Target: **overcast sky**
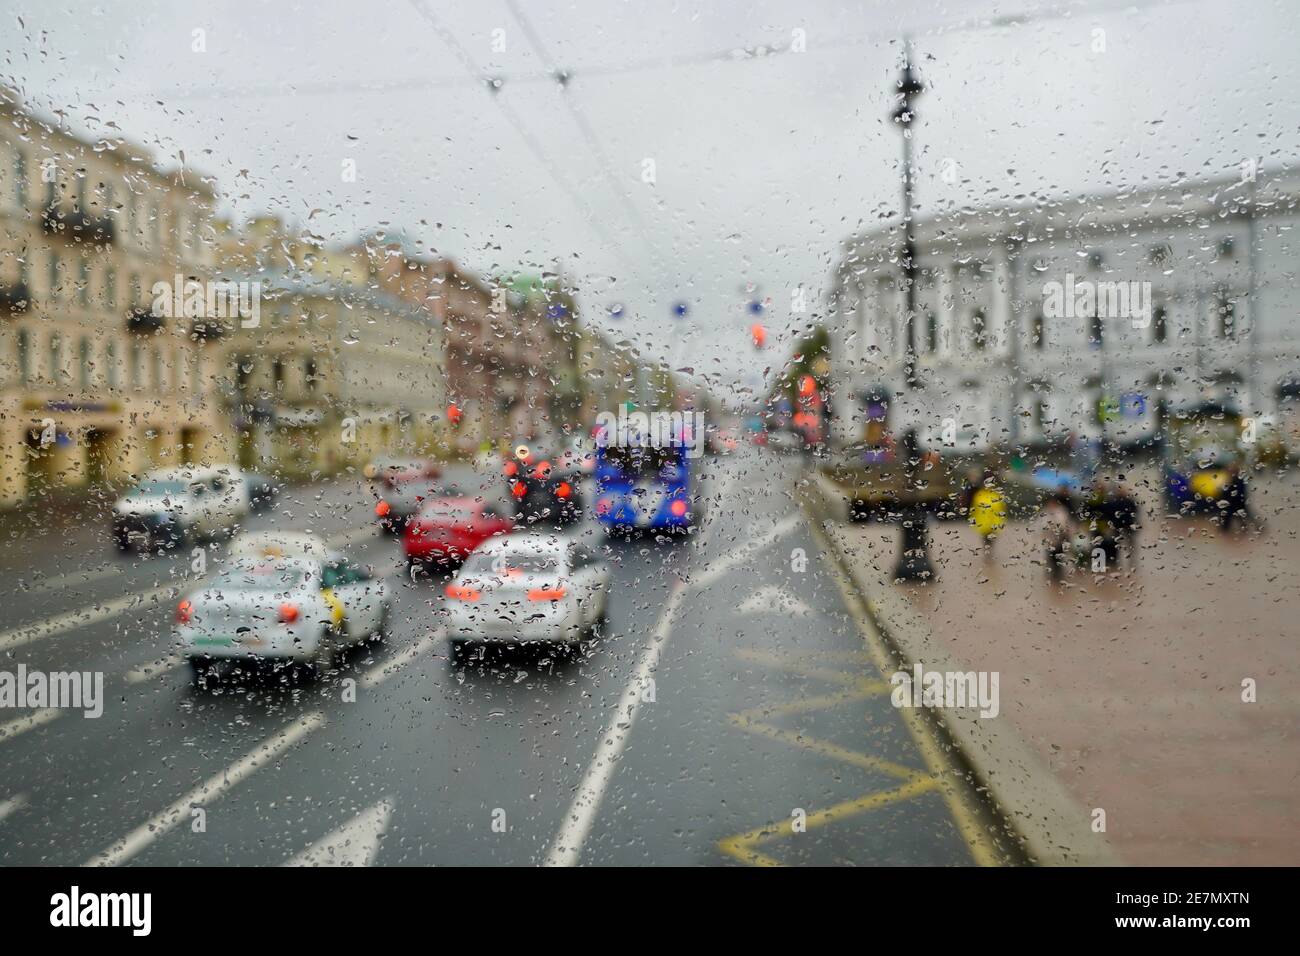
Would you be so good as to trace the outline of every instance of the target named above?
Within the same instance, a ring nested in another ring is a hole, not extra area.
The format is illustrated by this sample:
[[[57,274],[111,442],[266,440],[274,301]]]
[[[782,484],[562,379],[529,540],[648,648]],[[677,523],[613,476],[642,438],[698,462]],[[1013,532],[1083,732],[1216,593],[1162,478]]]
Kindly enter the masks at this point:
[[[910,32],[924,82],[916,131],[919,208],[1067,195],[1225,173],[1252,155],[1269,167],[1295,164],[1300,140],[1300,4],[1292,0],[1095,3],[865,0],[857,3],[486,0],[421,3],[355,0],[83,3],[70,0],[0,0],[0,78],[42,111],[64,110],[72,127],[95,136],[122,134],[215,178],[225,209],[237,218],[270,209],[333,241],[386,225],[484,275],[560,265],[577,286],[588,321],[728,387],[759,387],[813,315],[791,315],[791,290],[803,284],[812,310],[820,307],[840,241],[898,213],[899,132],[887,118],[903,33]],[[771,299],[769,348],[757,354],[749,343],[746,282]],[[1015,25],[980,25],[993,18],[1046,9],[1067,14]],[[802,36],[807,51],[762,54],[761,47],[785,49]],[[341,181],[345,159],[356,160],[357,181]],[[670,317],[678,299],[691,305],[685,321]],[[957,164],[955,184],[940,177],[946,159]],[[564,87],[546,77],[557,66],[571,75]],[[604,312],[614,301],[626,305],[618,322]],[[205,52],[194,52],[195,30],[204,30]],[[654,163],[654,184],[642,181],[647,159]],[[500,91],[491,94],[483,76],[499,77]]]

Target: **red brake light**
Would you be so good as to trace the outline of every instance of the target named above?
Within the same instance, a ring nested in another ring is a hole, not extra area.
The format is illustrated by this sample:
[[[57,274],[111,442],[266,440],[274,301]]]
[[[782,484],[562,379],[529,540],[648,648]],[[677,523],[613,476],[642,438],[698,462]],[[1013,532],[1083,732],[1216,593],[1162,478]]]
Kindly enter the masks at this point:
[[[686,513],[687,509],[687,503],[683,500],[679,499],[672,502],[670,506],[671,513],[675,516],[680,517]]]
[[[512,493],[517,498],[523,498],[527,491],[527,489],[523,482],[517,481],[512,485]]]
[[[446,596],[451,599],[471,602],[476,601],[481,597],[481,592],[477,589],[454,584],[448,584],[445,590]]]
[[[176,621],[179,623],[189,623],[192,618],[193,610],[192,603],[187,600],[182,600],[178,605],[176,615]]]
[[[387,501],[380,500],[375,507],[375,512],[377,516],[382,517],[386,516],[392,508]]]
[[[561,599],[566,595],[566,590],[560,586],[556,588],[541,588],[531,589],[528,593],[528,599],[531,601],[556,601]]]
[[[550,461],[543,461],[534,469],[534,477],[543,480],[549,477],[552,467]]]
[[[572,493],[572,488],[568,482],[561,482],[559,486],[556,489],[556,494],[558,498],[565,499],[569,498]]]
[[[297,606],[291,603],[283,603],[279,609],[279,619],[281,623],[293,623],[299,618],[299,610]]]
[[[508,477],[514,477],[518,471],[518,467],[516,463],[512,461],[507,461],[504,465],[504,474]]]

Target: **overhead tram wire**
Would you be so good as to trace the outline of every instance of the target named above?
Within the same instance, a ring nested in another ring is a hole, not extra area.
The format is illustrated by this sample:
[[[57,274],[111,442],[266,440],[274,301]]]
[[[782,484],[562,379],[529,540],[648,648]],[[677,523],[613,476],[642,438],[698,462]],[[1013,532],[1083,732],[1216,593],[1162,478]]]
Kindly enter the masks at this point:
[[[474,72],[465,77],[437,77],[358,85],[354,82],[332,81],[269,84],[243,87],[206,87],[169,91],[164,97],[174,99],[332,95],[341,93],[382,94],[465,87],[482,84],[487,78],[473,66]],[[1090,5],[1064,4],[1038,10],[987,17],[970,17],[956,21],[914,25],[906,29],[915,39],[940,38],[954,33],[1015,27],[1065,18],[1092,16],[1116,12],[1138,12],[1187,4],[1198,0],[1115,0]],[[734,47],[695,54],[675,55],[579,68],[568,75],[590,78],[629,75],[722,63],[754,63],[793,54],[789,46],[776,43]],[[817,42],[817,49],[830,50],[897,41],[901,27]],[[554,71],[496,75],[500,84],[516,84],[555,82]],[[157,90],[148,92],[149,99],[158,98]]]
[[[539,35],[520,7],[516,0],[506,0],[506,4],[517,21],[529,42],[561,89],[561,99],[573,118],[612,192],[617,195],[632,222],[636,225],[641,238],[651,256],[656,272],[662,272],[662,261],[655,245],[651,239],[644,219],[628,193],[612,171],[613,164],[596,133],[570,92],[569,82],[571,74],[559,68],[547,51]]]
[[[499,95],[501,81],[484,73],[456,38],[420,0],[410,0],[412,6],[430,25],[461,62],[467,73],[483,82],[493,100],[506,116],[517,133],[554,181],[564,192],[589,225],[629,269],[636,269],[636,264],[615,237],[611,235],[591,212],[580,195],[549,156],[540,143],[525,126],[516,110]]]

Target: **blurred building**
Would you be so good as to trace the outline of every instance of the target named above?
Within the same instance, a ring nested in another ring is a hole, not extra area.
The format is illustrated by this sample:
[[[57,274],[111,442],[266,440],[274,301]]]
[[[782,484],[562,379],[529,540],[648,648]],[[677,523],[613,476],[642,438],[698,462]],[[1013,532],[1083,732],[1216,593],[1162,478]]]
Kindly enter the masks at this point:
[[[879,400],[889,404],[890,428],[917,427],[927,445],[971,450],[1004,443],[1030,445],[1103,435],[1120,444],[1135,444],[1158,436],[1167,409],[1208,396],[1234,401],[1245,414],[1293,416],[1300,377],[1300,294],[1294,278],[1300,247],[1300,174],[1290,171],[1237,180],[1209,181],[1034,205],[958,210],[919,221],[913,227],[918,252],[915,332],[919,388],[905,388],[906,325],[898,224],[857,236],[845,242],[830,299],[834,437],[845,443],[862,439],[868,407]]]
[[[445,440],[447,395],[443,329],[433,312],[389,291],[366,247],[329,251],[313,238],[286,230],[278,218],[261,216],[228,235],[223,245],[223,278],[258,283],[261,297],[260,320],[252,329],[235,322],[223,338],[222,402],[235,427],[240,465],[291,478],[304,478],[362,464],[380,455],[424,455],[437,453]]]
[[[588,430],[594,425],[597,415],[603,412],[616,412],[620,406],[635,400],[637,383],[637,363],[629,348],[612,343],[605,335],[594,329],[582,329],[579,347],[578,373],[584,389],[580,419]]]
[[[229,456],[229,436],[212,397],[216,360],[209,337],[197,335],[190,319],[162,315],[155,307],[154,284],[208,280],[215,264],[212,186],[191,170],[160,170],[149,153],[123,140],[92,142],[25,108],[15,93],[0,86],[0,504],[19,501],[25,494],[95,481],[118,481],[159,464],[223,460]]]

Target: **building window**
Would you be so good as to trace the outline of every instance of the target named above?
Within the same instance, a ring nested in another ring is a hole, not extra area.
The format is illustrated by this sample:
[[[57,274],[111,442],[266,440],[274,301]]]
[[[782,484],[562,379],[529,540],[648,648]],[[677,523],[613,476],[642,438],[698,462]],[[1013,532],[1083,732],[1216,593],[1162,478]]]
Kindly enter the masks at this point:
[[[17,148],[15,156],[15,197],[19,210],[25,207],[27,196],[27,176],[25,152]]]
[[[273,361],[272,368],[272,375],[274,388],[278,392],[282,390],[284,382],[284,364],[281,359],[277,358]]]
[[[62,383],[65,378],[63,366],[62,345],[62,339],[60,334],[56,332],[51,334],[48,340],[48,360],[49,364],[48,377],[51,382],[57,384]]]
[[[304,363],[305,384],[307,391],[315,392],[317,384],[317,365],[315,360],[311,358],[307,358]]]
[[[157,348],[150,349],[150,370],[152,386],[156,393],[161,393],[164,388],[164,378],[162,356],[161,349]]]
[[[78,349],[78,362],[79,386],[83,393],[88,391],[91,387],[91,344],[88,338],[82,337],[79,342]]]
[[[90,266],[87,258],[83,257],[78,260],[78,276],[77,299],[79,304],[83,307],[88,308],[90,304]]]
[[[1149,256],[1149,260],[1152,265],[1161,268],[1168,268],[1172,260],[1173,255],[1171,246],[1167,243],[1162,243],[1154,246],[1150,249]]]
[[[1231,236],[1225,236],[1220,239],[1218,245],[1218,257],[1221,259],[1229,259],[1233,258],[1235,247],[1235,239]]]
[[[1155,307],[1152,316],[1152,342],[1160,344],[1167,342],[1168,326],[1168,310],[1163,304]]]
[[[976,310],[973,314],[971,320],[972,346],[977,351],[985,351],[988,341],[986,315],[983,310]]]
[[[128,362],[128,381],[129,387],[133,390],[139,390],[141,383],[141,371],[142,347],[137,343],[133,343],[130,348]]]
[[[106,270],[104,278],[104,300],[107,306],[111,308],[116,306],[117,302],[117,274],[115,270],[110,268]]]
[[[1031,343],[1034,349],[1041,352],[1045,347],[1045,318],[1042,313],[1038,313],[1033,318],[1031,324]]]
[[[51,300],[56,300],[61,296],[62,274],[62,266],[58,255],[52,253],[49,262],[49,296]]]
[[[1087,256],[1089,268],[1093,271],[1100,271],[1104,268],[1105,260],[1101,251],[1097,250],[1091,250]]]
[[[1219,338],[1225,340],[1234,340],[1236,336],[1236,317],[1234,300],[1221,293],[1216,300],[1215,307],[1217,319],[1216,331]]]
[[[112,390],[118,389],[120,382],[119,373],[117,347],[115,342],[109,342],[106,347],[105,352],[106,377],[109,388]]]
[[[29,330],[20,328],[16,341],[17,362],[20,381],[24,384],[30,384],[31,378],[31,340]]]
[[[934,354],[938,352],[939,330],[938,315],[932,311],[927,313],[926,320],[926,338],[927,350],[930,354]]]

